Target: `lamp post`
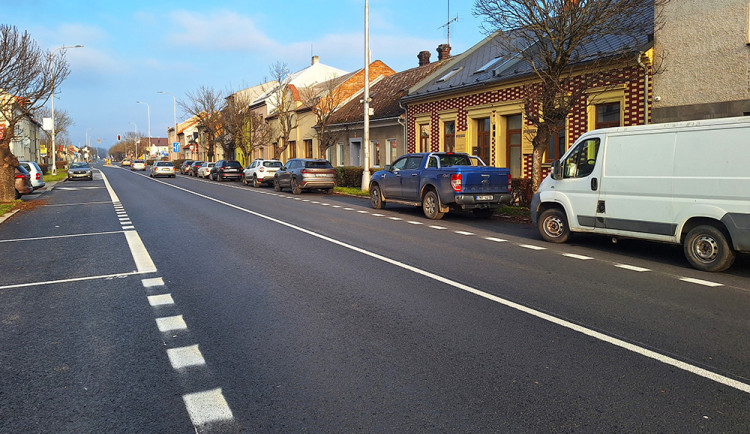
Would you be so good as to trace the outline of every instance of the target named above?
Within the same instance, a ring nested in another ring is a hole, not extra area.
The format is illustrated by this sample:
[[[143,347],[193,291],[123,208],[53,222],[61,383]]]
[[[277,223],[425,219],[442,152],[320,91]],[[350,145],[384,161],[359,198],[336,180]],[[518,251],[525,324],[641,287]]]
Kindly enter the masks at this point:
[[[149,104],[144,102],[138,101],[136,101],[137,103],[146,105],[147,106],[148,122],[148,135],[149,139],[148,144],[149,148],[151,145],[151,139],[150,120],[150,108]]]
[[[85,144],[86,148],[90,148],[89,137],[87,132],[93,128],[90,127],[86,129],[86,139]],[[83,155],[84,153],[82,152],[81,154]]]
[[[138,134],[137,126],[136,123],[131,121],[130,124],[134,125],[134,129],[135,135],[134,139],[135,149],[135,158],[137,159]]]
[[[362,181],[361,190],[368,191],[371,177],[369,169],[369,106],[370,101],[369,92],[369,65],[370,61],[369,48],[369,1],[365,0],[364,25],[365,54],[364,87],[363,103],[364,109],[364,125],[363,140],[364,166],[362,176]]]
[[[173,97],[174,109],[174,125],[175,143],[178,139],[177,129],[176,108],[176,98],[172,93],[165,91],[157,91],[157,93],[164,94],[168,94],[172,96]],[[179,159],[179,154],[178,157]]]
[[[63,46],[53,49],[50,55],[50,72],[52,79],[51,106],[52,129],[51,132],[52,164],[52,168],[51,175],[57,175],[56,166],[56,158],[55,135],[55,127],[54,104],[54,92],[55,90],[54,75],[52,72],[52,65],[54,58],[54,53],[57,51],[66,49],[71,48],[80,48],[84,45],[76,45],[72,46]],[[48,154],[49,156],[49,149]]]

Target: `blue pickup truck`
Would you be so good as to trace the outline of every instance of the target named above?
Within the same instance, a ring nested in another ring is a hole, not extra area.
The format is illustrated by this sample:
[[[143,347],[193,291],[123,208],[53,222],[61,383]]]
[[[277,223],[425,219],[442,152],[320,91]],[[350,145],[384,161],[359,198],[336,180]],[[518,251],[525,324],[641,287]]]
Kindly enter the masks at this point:
[[[391,165],[373,175],[370,184],[370,195],[372,207],[380,210],[388,203],[421,206],[426,217],[439,220],[447,212],[452,209],[472,210],[479,217],[489,217],[503,203],[509,202],[511,198],[510,179],[510,171],[506,168],[488,167],[477,157],[462,153],[433,152],[407,154],[400,157]]]

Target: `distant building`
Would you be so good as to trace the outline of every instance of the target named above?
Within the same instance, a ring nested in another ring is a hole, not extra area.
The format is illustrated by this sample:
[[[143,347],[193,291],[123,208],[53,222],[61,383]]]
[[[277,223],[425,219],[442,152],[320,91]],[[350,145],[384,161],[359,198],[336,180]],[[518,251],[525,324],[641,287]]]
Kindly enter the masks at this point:
[[[662,122],[750,115],[750,3],[746,0],[726,0],[716,1],[694,0],[680,0],[669,2],[663,9],[666,24],[655,32],[654,49],[657,61],[662,56],[664,72],[655,75],[653,85],[654,99],[652,115],[653,122]]]

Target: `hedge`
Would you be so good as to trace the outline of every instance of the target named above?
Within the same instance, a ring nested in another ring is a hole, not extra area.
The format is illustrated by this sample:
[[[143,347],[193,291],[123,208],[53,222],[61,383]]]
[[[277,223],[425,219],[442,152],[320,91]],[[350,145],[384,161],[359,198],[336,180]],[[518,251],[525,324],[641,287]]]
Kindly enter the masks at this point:
[[[361,187],[362,181],[363,167],[345,166],[335,167],[337,174],[337,186],[342,187]],[[371,168],[370,170],[371,174],[382,169],[378,168]]]

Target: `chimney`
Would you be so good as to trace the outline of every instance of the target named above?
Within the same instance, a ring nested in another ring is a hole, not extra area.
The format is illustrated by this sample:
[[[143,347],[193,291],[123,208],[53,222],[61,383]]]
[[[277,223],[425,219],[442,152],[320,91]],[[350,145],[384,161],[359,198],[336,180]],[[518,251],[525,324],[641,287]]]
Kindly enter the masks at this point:
[[[319,56],[315,55],[316,56],[312,56],[312,63],[310,64],[314,65],[318,63],[319,63]]]
[[[451,52],[451,46],[448,44],[442,44],[437,47],[438,56],[438,60],[442,61],[451,57],[450,50]]]
[[[430,63],[430,59],[431,53],[428,51],[420,51],[418,55],[419,62],[419,66],[423,66],[428,64]]]

